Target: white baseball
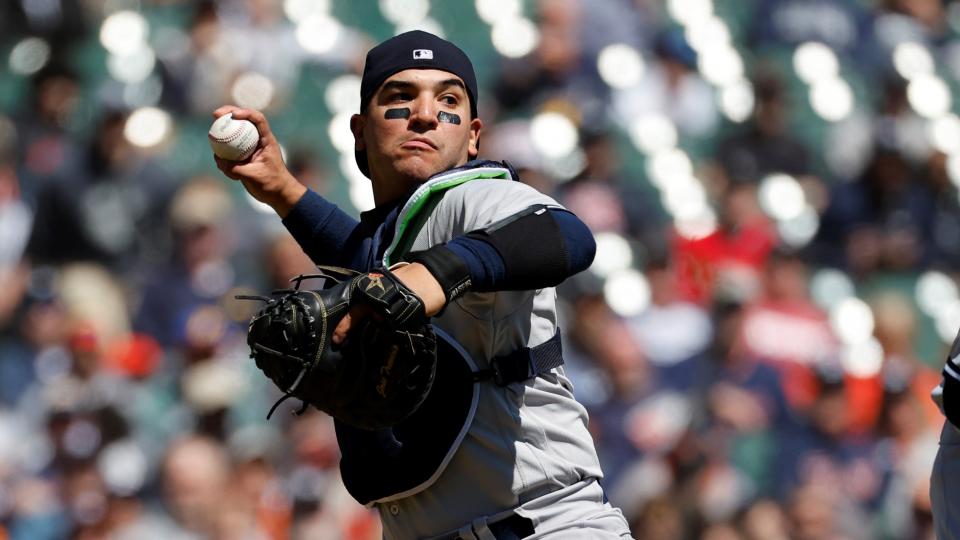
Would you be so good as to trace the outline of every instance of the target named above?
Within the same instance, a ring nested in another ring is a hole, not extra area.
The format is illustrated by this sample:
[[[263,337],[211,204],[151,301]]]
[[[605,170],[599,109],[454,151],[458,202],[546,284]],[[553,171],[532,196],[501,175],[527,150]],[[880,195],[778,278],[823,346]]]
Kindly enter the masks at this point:
[[[259,140],[259,133],[255,125],[247,120],[234,120],[231,112],[216,119],[208,132],[208,138],[214,154],[223,159],[234,161],[242,161],[250,157],[257,147]]]

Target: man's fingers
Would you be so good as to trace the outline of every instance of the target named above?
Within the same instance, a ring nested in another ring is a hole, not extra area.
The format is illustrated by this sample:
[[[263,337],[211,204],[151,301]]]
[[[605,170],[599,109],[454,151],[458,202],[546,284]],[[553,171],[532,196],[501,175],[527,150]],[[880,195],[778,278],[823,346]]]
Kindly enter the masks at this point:
[[[246,109],[236,108],[228,112],[233,112],[233,118],[238,119],[248,120],[255,125],[260,135],[262,141],[265,139],[272,139],[273,135],[268,122],[264,114],[259,111],[251,109]]]
[[[218,168],[225,175],[229,178],[236,180],[240,180],[241,176],[234,171],[235,167],[238,162],[223,159],[215,155],[214,154],[214,159]]]
[[[344,341],[352,325],[352,315],[353,311],[351,309],[351,312],[347,313],[339,322],[336,327],[333,334],[332,340],[334,344],[339,345]]]
[[[241,180],[244,178],[258,178],[262,173],[262,166],[256,163],[251,163],[250,160],[238,161],[227,160],[216,156],[214,156],[217,167],[228,177],[235,180]]]
[[[241,110],[240,107],[233,105],[226,105],[220,107],[213,111],[212,115],[215,119],[220,117],[226,114],[236,111]]]
[[[333,332],[332,340],[334,344],[339,345],[344,341],[353,327],[372,313],[371,307],[362,304],[353,306],[350,310],[339,322]]]

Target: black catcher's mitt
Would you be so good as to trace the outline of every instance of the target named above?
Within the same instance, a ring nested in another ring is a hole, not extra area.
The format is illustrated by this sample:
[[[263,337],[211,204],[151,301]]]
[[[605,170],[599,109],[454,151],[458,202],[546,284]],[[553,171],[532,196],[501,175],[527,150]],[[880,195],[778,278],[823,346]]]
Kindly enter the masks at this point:
[[[320,267],[321,273],[294,277],[295,288],[272,292],[272,297],[238,297],[265,301],[266,305],[250,320],[247,339],[257,366],[286,394],[282,400],[294,396],[324,411],[341,421],[363,429],[378,429],[395,425],[413,413],[427,397],[436,373],[436,337],[425,313],[422,301],[385,268],[363,274],[330,267]],[[338,347],[332,345],[331,339],[338,322],[357,304],[369,305],[373,313],[353,325],[345,341]],[[328,288],[317,290],[300,289],[301,281],[310,278],[326,278]],[[271,409],[269,416],[280,402]]]

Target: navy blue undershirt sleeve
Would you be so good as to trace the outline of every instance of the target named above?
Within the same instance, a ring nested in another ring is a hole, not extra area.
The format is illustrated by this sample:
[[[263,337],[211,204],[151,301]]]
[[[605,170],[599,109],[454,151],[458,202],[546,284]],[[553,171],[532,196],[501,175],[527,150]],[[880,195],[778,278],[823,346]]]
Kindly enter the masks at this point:
[[[471,289],[480,292],[496,290],[496,284],[502,282],[506,275],[506,268],[502,258],[495,248],[486,242],[475,238],[464,236],[460,236],[447,243],[446,247],[459,257],[467,265],[472,285]]]
[[[339,258],[345,250],[347,242],[353,232],[358,227],[359,222],[309,188],[304,196],[297,202],[282,222],[309,257],[317,264],[335,265],[341,263]]]
[[[568,211],[556,209],[552,209],[548,212],[554,217],[560,229],[568,256],[568,272],[567,277],[574,275],[589,268],[593,261],[596,253],[596,243],[593,235],[589,228],[574,214]]]
[[[590,230],[580,219],[568,211],[550,208],[549,213],[559,228],[559,242],[555,242],[551,245],[544,245],[545,238],[533,237],[527,239],[531,244],[536,243],[538,249],[532,249],[526,252],[539,259],[545,255],[553,261],[564,260],[564,279],[588,268],[594,259],[596,248],[596,243]],[[462,259],[468,268],[472,284],[471,289],[478,292],[486,292],[506,290],[507,284],[513,282],[517,276],[508,275],[507,265],[498,250],[488,242],[474,236],[462,235],[447,243],[446,247]],[[542,288],[556,285],[553,279],[545,275],[541,282],[534,275],[531,288]],[[537,261],[513,261],[512,267],[528,268],[536,265]],[[527,277],[524,281],[528,282],[531,278]]]

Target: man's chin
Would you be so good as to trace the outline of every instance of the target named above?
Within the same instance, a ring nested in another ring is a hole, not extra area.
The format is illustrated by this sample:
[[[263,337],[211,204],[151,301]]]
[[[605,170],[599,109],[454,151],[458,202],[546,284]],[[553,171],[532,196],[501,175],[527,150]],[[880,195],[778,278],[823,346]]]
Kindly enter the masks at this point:
[[[452,167],[452,165],[446,165],[431,161],[416,158],[402,160],[398,163],[396,169],[399,174],[404,177],[415,183],[421,183],[427,180],[431,177]]]

